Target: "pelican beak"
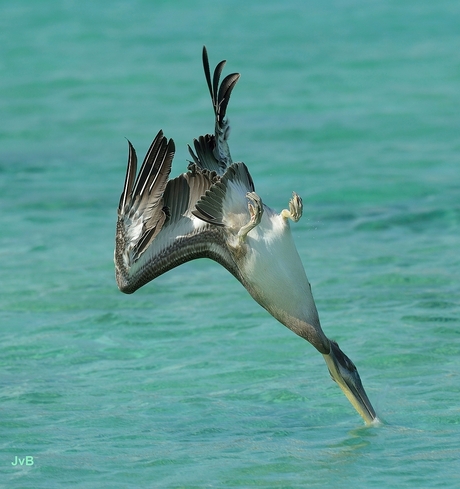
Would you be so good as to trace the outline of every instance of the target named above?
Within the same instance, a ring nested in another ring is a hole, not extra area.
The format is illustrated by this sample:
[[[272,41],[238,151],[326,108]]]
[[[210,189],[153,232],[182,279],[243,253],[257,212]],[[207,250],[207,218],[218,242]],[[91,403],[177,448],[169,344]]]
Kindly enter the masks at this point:
[[[372,406],[364,389],[358,372],[354,364],[340,349],[336,342],[330,341],[330,353],[323,355],[332,378],[340,387],[348,399],[367,424],[374,422],[377,418],[374,408]]]

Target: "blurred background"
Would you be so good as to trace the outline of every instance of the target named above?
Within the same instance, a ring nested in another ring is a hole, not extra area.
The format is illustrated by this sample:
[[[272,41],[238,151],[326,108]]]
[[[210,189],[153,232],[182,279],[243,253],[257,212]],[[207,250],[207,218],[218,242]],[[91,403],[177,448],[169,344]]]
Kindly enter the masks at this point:
[[[455,1],[238,1],[0,1],[0,474],[0,487],[140,487],[390,487],[454,487],[459,484],[459,292],[460,6]],[[124,180],[129,138],[141,159],[159,128],[174,139],[177,147],[172,176],[185,171],[192,139],[214,130],[213,112],[201,65],[201,46],[207,46],[212,65],[227,58],[225,72],[241,72],[228,109],[233,159],[247,163],[263,201],[280,212],[295,189],[304,200],[304,217],[291,227],[311,284],[326,335],[335,339],[358,366],[365,388],[384,425],[368,430],[331,379],[320,355],[263,311],[225,270],[205,259],[179,267],[128,297],[118,291],[114,280],[113,251],[117,204]],[[34,466],[12,466],[15,457],[33,456]]]

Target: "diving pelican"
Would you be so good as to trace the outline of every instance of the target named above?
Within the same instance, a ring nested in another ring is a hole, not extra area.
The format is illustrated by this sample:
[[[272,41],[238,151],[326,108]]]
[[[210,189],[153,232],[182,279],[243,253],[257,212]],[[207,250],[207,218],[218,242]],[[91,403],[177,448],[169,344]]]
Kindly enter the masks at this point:
[[[213,135],[200,136],[189,149],[191,160],[186,172],[173,179],[169,179],[175,148],[173,140],[166,138],[161,130],[152,142],[137,176],[137,158],[135,150],[130,142],[126,177],[119,203],[114,257],[117,285],[122,292],[129,294],[166,272],[188,261],[200,258],[210,258],[225,267],[247,290],[252,297],[276,319],[299,336],[310,342],[323,356],[331,376],[368,425],[378,418],[366,394],[354,363],[342,352],[337,343],[326,336],[321,327],[311,288],[291,235],[289,221],[297,222],[302,217],[302,199],[294,191],[288,207],[279,214],[264,204],[255,190],[253,181],[246,165],[242,162],[233,162],[228,145],[229,127],[226,112],[231,93],[240,76],[237,72],[229,75],[219,82],[226,61],[220,61],[211,77],[207,52],[205,46],[202,53],[204,70],[215,113],[215,130]]]

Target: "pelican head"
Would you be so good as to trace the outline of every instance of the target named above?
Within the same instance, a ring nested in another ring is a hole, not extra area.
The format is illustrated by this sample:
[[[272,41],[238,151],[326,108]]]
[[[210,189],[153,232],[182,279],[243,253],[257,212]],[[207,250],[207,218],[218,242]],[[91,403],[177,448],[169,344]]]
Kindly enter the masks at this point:
[[[357,369],[355,365],[339,347],[336,341],[330,340],[330,350],[329,354],[323,354],[325,360],[332,378],[340,387],[348,399],[367,424],[370,424],[377,419],[376,414],[370,402],[364,389]]]

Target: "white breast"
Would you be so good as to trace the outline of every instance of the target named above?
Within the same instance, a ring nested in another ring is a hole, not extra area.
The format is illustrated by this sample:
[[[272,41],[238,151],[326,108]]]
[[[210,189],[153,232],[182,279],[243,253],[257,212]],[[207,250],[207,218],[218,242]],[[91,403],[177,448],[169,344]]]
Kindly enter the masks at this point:
[[[284,312],[299,319],[314,325],[319,324],[317,313],[307,277],[293,240],[288,222],[269,208],[264,206],[264,212],[261,223],[248,233],[246,242],[248,247],[243,266],[245,276],[250,286],[249,291],[257,301],[277,318]]]

